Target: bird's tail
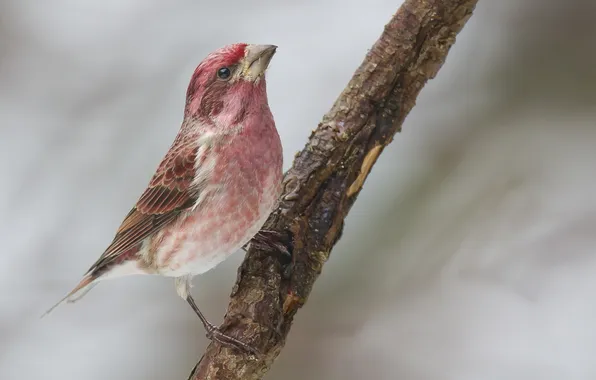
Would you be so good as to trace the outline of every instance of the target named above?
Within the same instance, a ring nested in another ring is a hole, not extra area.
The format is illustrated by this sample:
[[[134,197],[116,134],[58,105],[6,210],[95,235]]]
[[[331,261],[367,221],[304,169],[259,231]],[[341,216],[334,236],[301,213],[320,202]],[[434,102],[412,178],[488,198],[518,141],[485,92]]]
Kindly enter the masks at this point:
[[[45,312],[41,317],[42,318],[49,314],[51,312],[57,307],[65,301],[71,303],[77,301],[89,292],[98,282],[95,280],[99,279],[90,273],[83,277],[83,278],[76,287],[60,300]]]

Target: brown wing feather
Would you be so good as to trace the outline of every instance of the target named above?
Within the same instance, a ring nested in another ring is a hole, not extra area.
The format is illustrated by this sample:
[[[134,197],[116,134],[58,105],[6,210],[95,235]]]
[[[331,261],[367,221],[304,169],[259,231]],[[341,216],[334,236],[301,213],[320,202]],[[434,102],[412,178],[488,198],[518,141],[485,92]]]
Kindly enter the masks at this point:
[[[172,221],[184,210],[194,205],[201,190],[200,186],[194,186],[193,183],[196,173],[195,165],[199,149],[196,137],[192,139],[186,139],[177,138],[169,152],[163,159],[145,191],[141,196],[134,207],[125,218],[119,228],[113,241],[96,263],[91,267],[90,271],[96,270],[115,260],[122,254],[140,244],[143,240],[159,230],[164,226]],[[203,149],[203,155],[207,151]]]

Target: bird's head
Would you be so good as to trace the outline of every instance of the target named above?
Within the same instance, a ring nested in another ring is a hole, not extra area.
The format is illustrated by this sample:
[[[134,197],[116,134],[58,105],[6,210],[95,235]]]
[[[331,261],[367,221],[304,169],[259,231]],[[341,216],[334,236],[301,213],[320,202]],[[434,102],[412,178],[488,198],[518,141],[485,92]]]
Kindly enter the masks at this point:
[[[197,67],[191,79],[187,92],[185,116],[212,121],[219,120],[218,124],[226,124],[230,125],[240,123],[243,117],[253,108],[267,106],[267,99],[265,83],[265,72],[271,59],[275,53],[277,47],[273,45],[253,45],[242,43],[239,43],[223,47],[209,54]]]

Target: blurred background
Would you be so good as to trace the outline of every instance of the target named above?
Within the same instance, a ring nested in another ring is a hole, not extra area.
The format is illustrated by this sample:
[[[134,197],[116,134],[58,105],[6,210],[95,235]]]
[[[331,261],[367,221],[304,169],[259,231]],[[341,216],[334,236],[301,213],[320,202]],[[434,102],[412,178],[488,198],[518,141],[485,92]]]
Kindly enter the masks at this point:
[[[406,379],[411,380],[596,379],[596,43],[596,3],[589,0],[481,0],[473,17],[461,33],[438,77],[425,87],[402,132],[380,158],[349,217],[343,238],[334,251],[305,308],[298,314],[286,347],[267,379]],[[174,137],[181,122],[186,87],[192,71],[208,52],[228,43],[242,41],[280,45],[268,75],[269,100],[285,146],[285,168],[342,89],[401,1],[379,0],[230,1],[84,0],[5,0],[0,3],[0,170],[1,174],[0,225],[3,246],[0,264],[0,379],[185,379],[207,344],[202,326],[189,307],[177,296],[170,278],[137,277],[102,283],[77,304],[62,306],[44,320],[38,317],[76,283],[113,237],[113,233],[145,186]],[[220,323],[243,254],[239,254],[194,282],[194,296],[212,321]]]

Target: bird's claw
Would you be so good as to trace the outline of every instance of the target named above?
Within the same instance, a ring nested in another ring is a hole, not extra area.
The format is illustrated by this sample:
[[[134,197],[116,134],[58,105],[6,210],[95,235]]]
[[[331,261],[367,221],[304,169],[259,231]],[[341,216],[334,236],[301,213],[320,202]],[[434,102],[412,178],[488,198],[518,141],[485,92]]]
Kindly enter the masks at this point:
[[[287,259],[291,260],[292,256],[291,249],[285,244],[285,240],[288,238],[282,233],[270,230],[260,230],[253,238],[250,243],[255,245],[261,248],[269,248],[274,250],[280,253]]]
[[[211,340],[215,341],[227,347],[236,348],[240,350],[256,356],[260,356],[260,352],[254,348],[247,344],[237,339],[225,334],[219,330],[219,328],[212,324],[208,324],[205,326],[206,330],[206,337]]]

